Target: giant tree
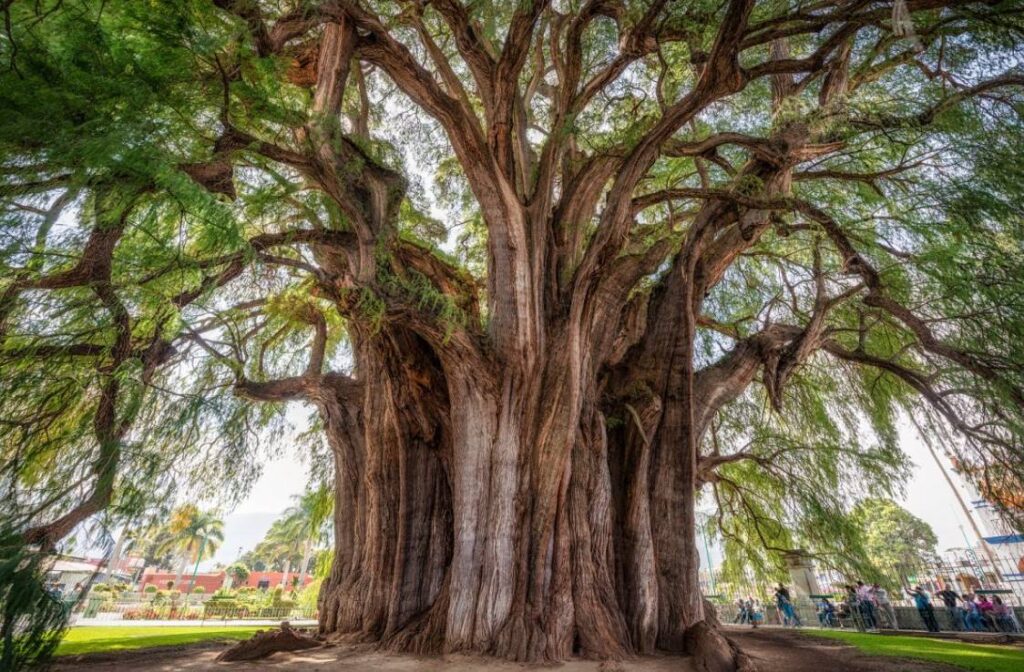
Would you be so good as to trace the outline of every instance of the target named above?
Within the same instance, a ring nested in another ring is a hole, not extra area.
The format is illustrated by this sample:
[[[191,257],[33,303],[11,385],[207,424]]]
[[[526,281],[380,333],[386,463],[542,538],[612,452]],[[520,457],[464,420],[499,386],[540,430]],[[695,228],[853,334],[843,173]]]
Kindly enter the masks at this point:
[[[745,476],[782,482],[783,505],[816,517],[821,499],[807,498],[803,466],[826,481],[857,474],[894,448],[895,418],[902,408],[956,433],[961,460],[993,464],[1019,478],[1024,382],[1021,226],[1020,15],[1017,4],[944,0],[801,2],[795,0],[432,2],[200,0],[178,3],[65,3],[5,2],[3,171],[15,242],[4,254],[11,271],[0,301],[6,435],[10,472],[31,493],[33,465],[60,451],[48,432],[65,431],[81,462],[79,488],[28,496],[38,505],[26,538],[47,544],[118,499],[125,460],[157,456],[145,447],[208,419],[215,436],[242,446],[251,418],[290,400],[313,405],[333,463],[335,560],[320,597],[321,629],[411,651],[476,651],[519,660],[619,657],[661,649],[693,652],[705,669],[729,668],[733,655],[706,618],[697,579],[694,512],[702,490],[714,501],[724,530],[775,543]],[[69,201],[78,205],[60,237],[49,232]]]

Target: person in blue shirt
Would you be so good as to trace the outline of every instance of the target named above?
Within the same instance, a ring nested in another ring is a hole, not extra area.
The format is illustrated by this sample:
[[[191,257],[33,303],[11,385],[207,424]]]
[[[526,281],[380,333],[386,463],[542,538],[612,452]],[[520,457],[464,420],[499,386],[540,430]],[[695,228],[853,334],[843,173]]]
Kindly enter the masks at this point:
[[[913,600],[918,611],[925,626],[929,632],[939,632],[940,629],[936,620],[934,610],[930,598],[919,584],[913,591],[907,591]]]
[[[790,626],[798,626],[802,625],[793,605],[788,589],[780,583],[775,592],[775,596],[778,610],[783,621],[783,625]]]
[[[968,594],[963,596],[963,600],[965,607],[966,614],[965,619],[965,626],[968,631],[984,631],[984,620],[982,616],[980,608],[973,594]]]
[[[836,610],[834,605],[827,598],[823,598],[819,605],[818,613],[819,621],[822,627],[834,627],[836,624]]]

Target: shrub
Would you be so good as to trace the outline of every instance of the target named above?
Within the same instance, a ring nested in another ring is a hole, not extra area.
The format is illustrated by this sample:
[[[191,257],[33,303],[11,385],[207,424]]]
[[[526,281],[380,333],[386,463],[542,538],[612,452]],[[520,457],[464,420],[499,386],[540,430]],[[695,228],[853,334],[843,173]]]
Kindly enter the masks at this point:
[[[149,584],[144,587],[144,592],[148,594],[153,594],[157,593],[158,589],[156,585],[152,584]]]
[[[192,590],[193,594],[203,594],[206,592],[204,587],[202,586],[197,586]]]
[[[317,578],[301,590],[298,594],[296,601],[301,608],[308,611],[316,610],[320,588],[322,583],[322,579]]]

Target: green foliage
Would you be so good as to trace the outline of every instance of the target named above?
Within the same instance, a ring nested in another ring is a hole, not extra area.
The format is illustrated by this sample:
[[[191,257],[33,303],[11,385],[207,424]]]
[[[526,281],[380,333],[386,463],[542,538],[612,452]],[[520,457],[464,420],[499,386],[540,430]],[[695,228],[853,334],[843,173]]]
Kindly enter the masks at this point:
[[[296,578],[303,573],[302,562],[313,546],[326,540],[333,510],[334,500],[333,494],[325,484],[317,488],[308,490],[301,495],[293,496],[294,504],[284,511],[282,515],[274,521],[264,537],[253,550],[245,555],[246,562],[255,569],[258,564],[280,571],[290,568]]]
[[[852,512],[853,519],[863,534],[864,546],[870,562],[891,586],[901,585],[900,575],[936,560],[937,537],[929,524],[915,516],[892,500],[872,498],[859,502]]]
[[[216,512],[201,511],[192,504],[181,506],[173,512],[166,525],[166,533],[157,551],[168,551],[193,563],[197,563],[203,559],[213,556],[223,539],[223,522]]]
[[[334,559],[334,549],[325,549],[318,552],[315,558],[315,568],[313,573],[314,577],[321,580],[325,579],[329,576]]]
[[[718,480],[712,485],[715,531],[722,538],[724,553],[723,572],[726,579],[743,583],[752,579],[764,583],[782,579],[787,575],[781,552],[801,548],[815,555],[821,564],[866,575],[874,572],[861,530],[850,514],[867,482],[874,494],[891,493],[909,474],[910,464],[889,431],[888,419],[872,423],[871,400],[855,376],[837,374],[834,364],[817,360],[797,373],[788,385],[785,414],[766,413],[767,400],[755,390],[725,408],[707,443],[728,447],[742,447],[753,459],[720,467]]]
[[[50,593],[45,583],[45,556],[26,547],[19,531],[4,525],[0,529],[0,670],[15,670],[46,662],[53,653],[66,630],[70,607]]]
[[[241,585],[245,583],[250,575],[250,570],[244,563],[236,562],[231,565],[226,569],[226,573],[232,580],[233,584]]]

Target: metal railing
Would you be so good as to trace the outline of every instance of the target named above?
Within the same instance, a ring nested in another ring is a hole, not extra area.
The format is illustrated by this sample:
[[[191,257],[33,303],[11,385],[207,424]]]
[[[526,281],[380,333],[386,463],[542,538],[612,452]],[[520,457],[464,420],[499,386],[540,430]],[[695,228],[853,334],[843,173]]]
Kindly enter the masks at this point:
[[[197,622],[214,621],[221,622],[263,620],[271,621],[316,619],[316,610],[286,601],[279,602],[258,600],[250,602],[240,603],[236,600],[209,598],[202,600],[180,599],[149,599],[145,596],[134,595],[125,598],[113,599],[103,597],[89,596],[74,606],[74,622],[155,621]]]

